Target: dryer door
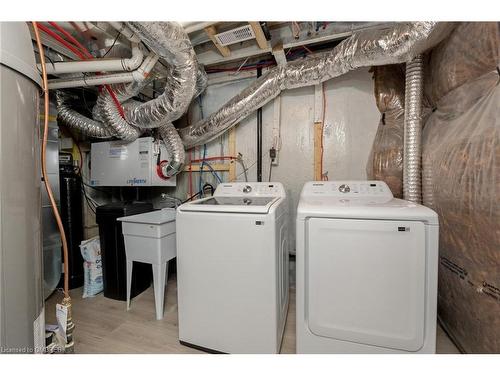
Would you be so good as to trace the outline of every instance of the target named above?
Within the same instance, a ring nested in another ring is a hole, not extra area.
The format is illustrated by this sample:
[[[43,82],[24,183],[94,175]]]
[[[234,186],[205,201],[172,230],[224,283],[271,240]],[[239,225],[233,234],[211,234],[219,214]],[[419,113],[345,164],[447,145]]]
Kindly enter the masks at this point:
[[[311,332],[320,336],[359,343],[409,351],[418,351],[423,344],[424,334],[425,285],[425,227],[422,222],[400,221],[311,218],[308,223],[306,258],[306,316]]]

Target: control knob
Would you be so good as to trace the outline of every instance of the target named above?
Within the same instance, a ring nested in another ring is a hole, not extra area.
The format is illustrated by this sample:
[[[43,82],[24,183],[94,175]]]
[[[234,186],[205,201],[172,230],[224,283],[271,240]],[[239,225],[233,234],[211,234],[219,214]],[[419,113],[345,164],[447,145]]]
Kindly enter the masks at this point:
[[[345,184],[341,184],[338,189],[341,193],[346,193],[350,192],[350,189],[349,185]]]

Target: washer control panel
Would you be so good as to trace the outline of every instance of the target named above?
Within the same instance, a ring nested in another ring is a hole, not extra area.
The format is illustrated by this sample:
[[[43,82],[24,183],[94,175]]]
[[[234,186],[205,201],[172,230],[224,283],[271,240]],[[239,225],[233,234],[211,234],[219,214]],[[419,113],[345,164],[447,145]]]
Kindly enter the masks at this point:
[[[223,183],[218,185],[215,191],[214,196],[260,196],[277,197],[286,196],[284,188],[281,183],[265,182],[239,182],[237,183]]]
[[[328,196],[344,198],[365,197],[383,197],[392,198],[393,196],[389,188],[385,182],[381,181],[319,181],[317,182],[309,182],[305,184],[302,194],[306,195],[321,196]]]

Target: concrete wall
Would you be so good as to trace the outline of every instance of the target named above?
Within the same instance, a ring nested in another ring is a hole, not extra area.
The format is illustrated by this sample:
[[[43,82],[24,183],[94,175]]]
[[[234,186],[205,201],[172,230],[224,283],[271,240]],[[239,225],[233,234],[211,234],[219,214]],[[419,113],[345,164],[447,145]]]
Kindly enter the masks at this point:
[[[380,116],[375,104],[371,74],[365,69],[361,69],[325,83],[326,109],[324,131],[324,169],[330,180],[341,179],[366,179],[365,168]],[[284,91],[281,96],[281,133],[282,145],[279,154],[279,166],[273,166],[272,180],[283,183],[288,191],[290,205],[291,243],[294,244],[295,230],[295,214],[299,195],[304,183],[313,179],[314,128],[314,86]],[[237,125],[236,138],[237,151],[242,153],[248,170],[249,181],[256,181],[256,114],[254,113]],[[208,87],[201,101],[205,117],[215,111],[229,99],[246,87],[254,78],[212,85]],[[274,105],[271,101],[263,109],[263,181],[267,180],[270,166],[269,151],[273,141]],[[179,176],[177,189],[157,188],[153,189],[153,200],[155,204],[160,205],[159,194],[164,192],[184,199],[188,193],[188,173]],[[227,134],[207,145],[207,156],[214,156],[228,153]],[[190,107],[189,122],[194,124],[200,117],[200,105],[196,102]],[[198,181],[199,173],[192,173],[193,192],[198,191]],[[203,179],[215,185],[217,180],[208,172],[204,172]],[[237,169],[238,181],[245,181],[239,164]],[[219,173],[224,181],[228,181],[228,173]],[[203,146],[196,153],[196,159],[202,155]]]

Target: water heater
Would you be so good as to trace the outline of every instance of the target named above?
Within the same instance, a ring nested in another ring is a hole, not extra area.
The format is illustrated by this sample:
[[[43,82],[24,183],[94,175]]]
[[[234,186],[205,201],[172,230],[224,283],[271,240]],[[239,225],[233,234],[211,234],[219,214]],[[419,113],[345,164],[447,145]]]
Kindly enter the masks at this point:
[[[91,185],[96,186],[176,186],[176,177],[166,178],[159,167],[168,161],[169,156],[163,143],[155,140],[151,137],[144,137],[128,143],[124,141],[96,142],[91,144]]]
[[[36,68],[34,54],[28,24],[20,22],[0,22],[0,75],[1,79],[0,110],[0,352],[5,353],[30,353],[43,349],[45,338],[44,311],[40,212],[41,206],[41,187],[39,131],[39,103],[41,78]]]

